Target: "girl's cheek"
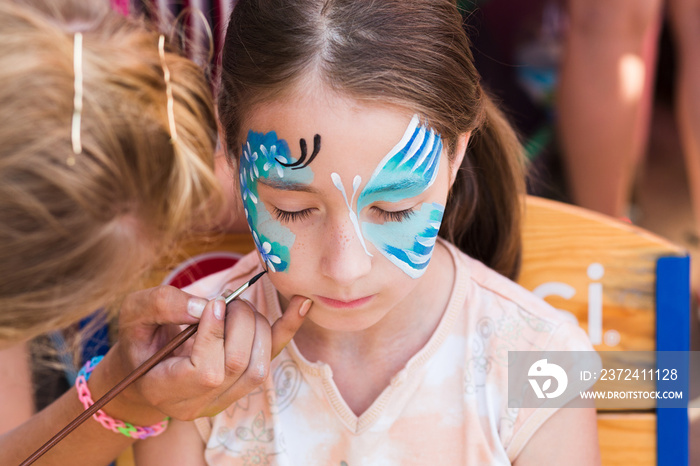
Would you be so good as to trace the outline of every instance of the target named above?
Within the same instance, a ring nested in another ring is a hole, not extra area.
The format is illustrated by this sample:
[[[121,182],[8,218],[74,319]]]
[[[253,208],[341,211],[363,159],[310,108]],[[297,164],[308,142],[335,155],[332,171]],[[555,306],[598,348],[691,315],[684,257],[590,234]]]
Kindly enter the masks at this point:
[[[256,205],[256,210],[254,218],[250,222],[251,228],[256,246],[261,256],[263,261],[269,270],[273,272],[287,272],[290,264],[291,256],[290,252],[295,242],[295,236],[289,228],[284,225],[271,214],[263,202],[259,201]]]
[[[423,275],[431,259],[444,211],[444,206],[437,203],[424,203],[419,211],[406,220],[398,222],[386,222],[382,224],[363,222],[362,229],[364,235],[387,259],[412,278],[416,279]]]

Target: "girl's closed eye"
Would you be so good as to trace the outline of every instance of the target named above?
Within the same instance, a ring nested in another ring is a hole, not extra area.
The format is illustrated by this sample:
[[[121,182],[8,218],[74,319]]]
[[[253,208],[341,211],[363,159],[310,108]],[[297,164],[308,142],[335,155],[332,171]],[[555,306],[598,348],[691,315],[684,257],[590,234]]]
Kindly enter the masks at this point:
[[[309,208],[297,211],[287,211],[274,207],[273,212],[277,220],[283,223],[288,223],[302,221],[308,218],[311,214],[313,209]]]
[[[376,206],[372,206],[371,211],[381,220],[385,222],[401,222],[406,220],[410,218],[415,212],[413,208],[410,208],[398,211],[393,211],[385,210]]]

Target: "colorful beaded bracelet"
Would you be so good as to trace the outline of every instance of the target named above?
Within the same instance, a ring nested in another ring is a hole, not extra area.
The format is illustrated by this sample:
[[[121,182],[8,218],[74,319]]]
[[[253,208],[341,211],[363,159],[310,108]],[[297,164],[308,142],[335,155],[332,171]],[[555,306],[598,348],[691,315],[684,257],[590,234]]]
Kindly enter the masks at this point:
[[[143,439],[159,435],[164,432],[169,423],[169,417],[158,423],[147,427],[135,426],[120,420],[115,419],[106,414],[103,410],[98,410],[92,417],[102,425],[102,426],[116,433],[120,433],[128,437],[136,439]],[[96,366],[103,358],[103,356],[97,356],[86,362],[79,372],[75,384],[79,398],[86,410],[94,404],[87,383],[91,373]]]

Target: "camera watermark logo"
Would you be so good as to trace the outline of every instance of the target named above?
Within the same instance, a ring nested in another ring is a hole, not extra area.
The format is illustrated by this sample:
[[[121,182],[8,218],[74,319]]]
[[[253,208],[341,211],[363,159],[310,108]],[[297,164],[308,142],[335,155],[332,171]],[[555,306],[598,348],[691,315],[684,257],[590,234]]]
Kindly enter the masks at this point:
[[[528,378],[528,380],[538,398],[542,399],[547,398],[555,398],[559,396],[565,391],[568,384],[568,378],[564,369],[560,366],[556,364],[547,362],[547,359],[540,359],[531,365],[528,372],[528,376],[533,378]],[[547,391],[551,388],[553,379],[556,380],[556,388],[552,391]],[[542,379],[546,377],[541,387],[537,379]]]
[[[700,352],[674,351],[508,351],[508,408],[559,408],[563,407],[580,408],[589,408],[594,404],[598,409],[613,410],[648,410],[658,408],[686,408],[690,398],[691,374],[695,376],[695,387],[700,386]]]

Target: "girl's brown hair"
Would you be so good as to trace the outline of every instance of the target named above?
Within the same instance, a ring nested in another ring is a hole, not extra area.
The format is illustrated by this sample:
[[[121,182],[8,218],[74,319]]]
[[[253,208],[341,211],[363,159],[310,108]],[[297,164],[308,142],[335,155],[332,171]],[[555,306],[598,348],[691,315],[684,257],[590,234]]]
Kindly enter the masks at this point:
[[[481,87],[460,15],[453,0],[392,0],[370,1],[336,0],[239,0],[232,14],[223,49],[222,78],[218,103],[220,120],[226,136],[227,150],[234,156],[239,156],[241,127],[248,111],[252,106],[281,96],[292,88],[299,89],[318,78],[330,89],[358,100],[399,105],[421,114],[427,123],[442,135],[452,158],[460,134],[472,131],[470,142],[449,199],[440,235],[456,244],[460,249],[513,279],[519,268],[520,249],[521,195],[524,191],[524,171],[522,150],[514,131]]]
[[[59,0],[25,1],[19,3],[0,1],[0,178],[0,341],[27,338],[74,322],[128,291],[155,256],[184,230],[218,190],[212,167],[216,126],[210,90],[201,70],[195,64],[166,48],[165,60],[171,76],[177,139],[171,142],[167,111],[166,86],[158,49],[159,33],[140,20],[128,19],[110,10],[108,2]],[[71,139],[74,89],[73,48],[75,31],[83,33],[82,61],[84,95],[81,123],[82,153],[73,156]],[[72,156],[76,163],[66,163]]]

